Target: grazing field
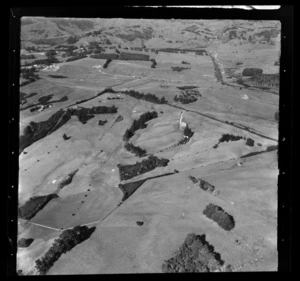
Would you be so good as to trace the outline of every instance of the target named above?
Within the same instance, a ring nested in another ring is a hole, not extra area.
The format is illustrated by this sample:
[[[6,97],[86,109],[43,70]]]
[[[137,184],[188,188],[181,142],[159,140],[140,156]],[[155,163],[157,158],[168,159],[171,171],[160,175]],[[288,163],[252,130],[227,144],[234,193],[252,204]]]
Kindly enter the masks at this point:
[[[272,84],[272,90],[239,84],[244,68],[261,68],[264,76],[256,77],[254,83],[272,82],[270,74],[278,74],[279,42],[277,37],[270,43],[238,43],[237,39],[225,38],[236,21],[163,21],[164,25],[152,20],[96,19],[85,22],[48,20],[42,26],[40,19],[34,18],[26,23],[23,36],[26,56],[31,54],[29,40],[43,40],[51,35],[64,34],[68,43],[66,52],[51,54],[59,59],[55,71],[41,68],[37,71],[39,79],[20,88],[20,140],[18,206],[19,210],[17,268],[22,275],[53,275],[225,271],[277,271],[277,188],[278,166],[277,162],[278,128],[279,84]],[[250,23],[238,21],[252,35]],[[44,56],[50,57],[49,50],[61,48],[56,44],[57,48],[47,47]],[[113,54],[113,58],[105,68],[108,53]],[[76,226],[88,235],[73,232]],[[264,24],[257,22],[257,26],[266,28]],[[41,32],[31,31],[31,25]],[[32,53],[40,52],[37,46]],[[152,68],[153,59],[157,64]]]

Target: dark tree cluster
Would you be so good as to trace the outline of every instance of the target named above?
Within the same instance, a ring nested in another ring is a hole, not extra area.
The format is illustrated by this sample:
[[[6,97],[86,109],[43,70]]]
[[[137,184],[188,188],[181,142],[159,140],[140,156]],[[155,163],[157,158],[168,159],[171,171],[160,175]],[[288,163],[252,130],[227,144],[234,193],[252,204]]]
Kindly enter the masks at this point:
[[[190,65],[190,63],[186,61],[182,61],[181,64],[185,64]]]
[[[22,83],[26,83],[28,84],[35,81],[39,79],[38,73],[37,75],[36,73],[37,71],[35,67],[30,67],[32,68],[22,68],[20,71],[21,77],[24,79],[29,80]],[[23,86],[23,84],[19,85],[22,86]]]
[[[98,125],[101,126],[105,125],[107,123],[107,119],[103,120],[99,120]]]
[[[259,76],[263,74],[263,70],[259,68],[245,68],[242,73],[243,76]]]
[[[183,131],[185,137],[191,138],[193,136],[194,132],[190,129],[188,125],[187,124],[185,128],[184,129],[184,133]]]
[[[42,100],[44,102],[41,102],[33,104],[29,104],[28,106],[20,108],[22,109],[20,110],[25,110],[29,108],[31,108],[30,111],[32,112],[38,110],[42,104],[44,107],[44,109],[49,108],[51,104],[55,103],[64,102],[68,100],[68,97],[66,96],[64,96],[58,100],[50,101],[50,98],[47,102],[46,99]]]
[[[246,141],[246,145],[247,145],[251,147],[253,147],[255,142],[253,139],[249,138],[248,137]]]
[[[20,153],[27,147],[33,143],[46,136],[53,128],[65,112],[61,109],[52,115],[48,120],[39,122],[39,123],[34,122],[30,122],[30,124],[26,127],[24,131],[24,135],[20,136],[19,143],[19,151]]]
[[[196,90],[185,90],[184,92],[183,90],[179,96],[175,95],[174,100],[176,102],[181,102],[183,104],[187,104],[195,102],[198,100],[196,96],[200,96],[201,98],[201,94]]]
[[[86,226],[75,226],[74,228],[65,230],[60,234],[59,238],[55,239],[53,244],[43,257],[35,261],[35,266],[39,273],[42,275],[46,274],[47,272],[60,257],[63,254],[69,251],[79,244],[88,239],[92,234],[95,231],[96,227],[89,228]]]
[[[155,59],[151,59],[152,63],[151,68],[156,68],[157,63]]]
[[[66,176],[66,178],[61,181],[59,185],[59,189],[61,189],[65,186],[70,184],[72,182],[73,178],[78,171],[78,170],[79,169],[75,170]]]
[[[32,218],[42,209],[43,209],[46,204],[51,200],[55,198],[59,198],[57,194],[48,194],[50,195],[40,196],[35,196],[30,198],[23,206],[19,207],[18,213],[19,217],[24,219],[28,220]]]
[[[66,62],[76,61],[77,60],[82,59],[87,57],[88,56],[84,54],[81,54],[74,56],[67,59]]]
[[[149,55],[145,54],[133,53],[129,53],[121,52],[118,59],[121,60],[136,60],[145,61],[149,61],[150,59]]]
[[[200,272],[212,272],[216,270],[220,270],[223,265],[224,265],[224,261],[221,259],[221,255],[215,251],[214,247],[206,241],[206,237],[205,234],[201,235],[197,235],[193,233],[189,233],[186,237],[184,242],[176,253],[174,257],[164,261],[162,265],[162,273],[177,273]]]
[[[38,94],[35,92],[31,92],[33,93],[27,94],[22,92],[21,91],[19,95],[20,101],[20,105],[22,105],[26,103],[27,103],[27,99],[32,97]]]
[[[168,165],[169,160],[167,159],[162,158],[160,159],[153,155],[149,155],[147,159],[145,159],[141,162],[138,162],[132,165],[124,165],[118,164],[119,171],[121,180],[126,180],[134,177],[138,175],[143,174],[150,171],[155,169],[157,167],[164,167]]]
[[[146,122],[155,118],[158,116],[156,111],[152,111],[154,112],[147,112],[143,114],[139,117],[139,119],[134,120],[130,128],[126,130],[124,135],[123,138],[124,141],[128,141],[134,134],[137,130],[146,128],[147,126]]]
[[[27,55],[25,54],[21,54],[20,57],[20,59],[35,59],[36,57],[32,54]]]
[[[260,74],[262,75],[258,75],[252,76],[250,81],[255,85],[258,86],[277,88],[279,87],[279,74]]]
[[[121,190],[123,192],[123,196],[122,201],[123,202],[131,196],[146,180],[146,179],[138,181],[123,184],[119,184],[119,186],[118,186]]]
[[[236,136],[231,134],[225,133],[227,134],[222,134],[222,136],[219,140],[218,144],[223,142],[236,141],[240,140],[241,139],[245,139],[245,137],[241,136]]]
[[[165,97],[159,98],[153,94],[148,93],[148,94],[141,93],[137,91],[132,90],[128,90],[126,91],[122,91],[123,94],[128,95],[137,99],[142,99],[152,103],[159,104],[163,104],[167,103],[167,99],[166,101]]]
[[[105,114],[116,113],[117,111],[117,109],[114,105],[110,107],[102,106],[95,107],[89,108],[82,108],[82,107],[78,109],[70,108],[66,111],[65,115],[71,118],[71,116],[77,116],[79,121],[83,124],[85,124],[88,120],[93,118],[94,116],[94,114]]]
[[[80,38],[75,36],[72,36],[68,37],[68,38],[66,42],[68,44],[74,44],[79,41]]]
[[[109,59],[113,60],[114,59],[118,59],[118,56],[120,55],[113,53],[102,53],[100,54],[90,55],[90,58],[99,59]]]
[[[25,248],[29,247],[32,243],[34,240],[35,239],[29,238],[22,238],[18,241],[17,245],[18,243],[18,247]]]
[[[200,178],[199,179],[199,186],[202,190],[207,191],[212,193],[215,189],[215,186]]]
[[[179,66],[174,66],[176,67],[171,67],[172,70],[178,72],[180,72],[184,70],[189,70],[190,68],[181,67]]]
[[[43,96],[38,99],[38,102],[41,104],[45,104],[50,100],[52,99],[53,95],[54,94],[50,94],[50,95]]]
[[[64,132],[63,137],[64,138],[62,139],[67,140],[71,138],[71,136],[68,137]]]
[[[111,61],[113,60],[109,58],[109,60],[108,58],[103,66],[104,69],[106,69]]]
[[[62,109],[53,114],[48,120],[39,122],[39,123],[34,122],[30,122],[30,124],[26,127],[24,131],[24,135],[20,136],[19,147],[19,154],[27,147],[38,140],[45,137],[48,134],[59,128],[69,121],[73,115],[77,116],[80,122],[84,124],[90,119],[94,117],[93,113],[94,114],[103,114],[116,113],[117,109],[114,105],[110,107],[102,106],[88,108],[70,109],[70,108],[65,111]]]
[[[147,153],[146,150],[143,149],[138,146],[134,146],[134,145],[128,142],[126,142],[124,146],[125,149],[131,152],[137,156],[139,157],[143,157],[146,156]]]
[[[54,78],[69,78],[67,76],[61,75],[48,75],[49,77]]]
[[[203,214],[214,221],[222,228],[227,231],[228,231],[232,230],[235,226],[235,222],[233,217],[226,212],[220,207],[211,203],[209,204],[208,204],[203,212]]]

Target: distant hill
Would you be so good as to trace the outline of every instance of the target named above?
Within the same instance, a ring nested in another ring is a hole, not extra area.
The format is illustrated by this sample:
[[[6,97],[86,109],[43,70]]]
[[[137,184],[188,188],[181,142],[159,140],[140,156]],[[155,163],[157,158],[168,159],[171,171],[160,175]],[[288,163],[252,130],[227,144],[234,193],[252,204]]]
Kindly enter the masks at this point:
[[[88,44],[88,42],[96,41],[102,44],[107,44],[130,48],[131,47],[158,48],[174,47],[179,48],[184,46],[185,48],[190,46],[194,48],[200,47],[204,47],[215,40],[229,41],[238,39],[248,42],[265,41],[269,42],[280,34],[280,22],[248,21],[216,20],[152,20],[146,19],[140,20],[115,18],[117,19],[81,19],[27,17],[21,19],[21,37],[22,47],[38,45],[53,46],[59,44],[66,43],[70,37],[77,37],[76,43],[70,43],[78,46]]]

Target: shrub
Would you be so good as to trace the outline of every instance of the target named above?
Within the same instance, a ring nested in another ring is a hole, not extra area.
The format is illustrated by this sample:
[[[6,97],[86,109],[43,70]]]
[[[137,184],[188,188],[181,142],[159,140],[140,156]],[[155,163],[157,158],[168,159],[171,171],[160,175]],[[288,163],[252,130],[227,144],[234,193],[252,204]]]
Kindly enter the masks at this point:
[[[149,61],[149,55],[145,54],[133,53],[126,53],[122,52],[119,56],[118,60],[134,60]]]

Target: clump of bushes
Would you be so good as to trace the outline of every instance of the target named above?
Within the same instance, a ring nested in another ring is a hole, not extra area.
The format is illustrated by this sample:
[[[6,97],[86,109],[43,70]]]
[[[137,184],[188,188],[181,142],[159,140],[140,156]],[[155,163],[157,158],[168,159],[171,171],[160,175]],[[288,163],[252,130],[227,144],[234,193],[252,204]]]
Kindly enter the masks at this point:
[[[124,165],[118,164],[119,171],[121,180],[126,180],[132,178],[136,176],[150,171],[155,169],[157,167],[164,167],[168,165],[169,160],[167,159],[162,158],[160,159],[153,155],[151,155],[146,159],[141,162],[138,162],[132,165]]]
[[[33,238],[21,238],[18,242],[18,247],[25,248],[30,246],[34,240]]]
[[[56,239],[53,244],[43,257],[35,261],[35,266],[39,274],[43,275],[47,273],[47,272],[60,257],[63,254],[69,251],[77,245],[88,239],[92,234],[95,231],[96,227],[89,228],[86,226],[75,226],[74,228],[65,230],[60,234],[59,238]]]
[[[235,226],[235,222],[233,217],[227,213],[220,207],[211,203],[209,204],[208,204],[203,212],[203,214],[214,221],[221,227],[225,230],[228,231],[232,230]]]
[[[146,122],[155,118],[158,116],[156,111],[152,111],[154,112],[147,112],[143,114],[136,120],[134,120],[130,128],[126,130],[124,135],[123,138],[124,141],[128,141],[134,134],[136,130],[142,129],[147,127]]]
[[[243,76],[258,76],[263,74],[263,70],[259,68],[245,68],[242,73]]]
[[[185,64],[190,65],[190,63],[186,61],[182,61],[181,64]]]
[[[137,156],[139,157],[143,157],[146,156],[147,153],[146,150],[143,149],[128,142],[126,142],[124,146],[125,149],[131,152]]]
[[[175,254],[175,256],[169,259],[164,261],[162,265],[162,273],[176,273],[199,272],[211,272],[217,270],[221,270],[224,263],[219,253],[215,252],[214,247],[206,241],[206,237],[205,234],[201,235],[197,235],[193,233],[189,233],[186,237],[183,243]]]
[[[50,195],[40,196],[35,196],[30,198],[24,205],[19,208],[18,213],[19,217],[24,219],[28,220],[32,218],[42,209],[43,209],[46,204],[51,200],[55,198],[59,198],[57,194],[48,194]]]

